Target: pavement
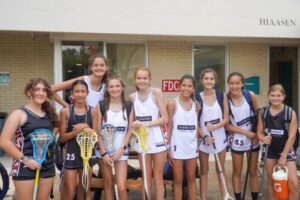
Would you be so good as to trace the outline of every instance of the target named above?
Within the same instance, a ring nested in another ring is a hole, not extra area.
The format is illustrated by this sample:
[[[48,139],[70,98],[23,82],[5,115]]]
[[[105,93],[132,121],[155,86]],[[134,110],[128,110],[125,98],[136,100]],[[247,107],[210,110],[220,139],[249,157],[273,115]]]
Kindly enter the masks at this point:
[[[209,173],[208,194],[208,199],[211,200],[220,200],[221,198],[218,185],[217,176],[215,172],[215,165],[213,155],[211,155],[210,158],[210,169]],[[227,152],[225,165],[227,176],[227,181],[228,185],[229,193],[233,196],[231,181],[232,168],[231,155],[232,154],[228,153]],[[0,161],[6,168],[8,172],[9,173],[10,173],[11,167],[11,162],[12,162],[10,158],[6,156],[2,156],[1,158],[0,156]],[[141,198],[140,191],[136,191],[132,190],[128,192],[128,199],[131,200],[140,200]],[[54,195],[54,200],[59,199],[58,182],[59,184],[59,172],[57,169],[57,174],[55,178]],[[7,200],[11,200],[15,199],[14,196],[14,192],[15,192],[13,184],[11,180],[10,181],[10,185],[9,190],[6,197],[3,199]],[[167,186],[166,191],[166,200],[169,200],[173,199],[172,187],[171,186]],[[134,167],[137,168],[139,167],[138,161],[136,160],[129,160],[129,164]],[[199,179],[197,179],[197,187],[198,195],[197,199],[200,199],[199,195],[200,191],[199,186]],[[246,200],[251,200],[251,198],[249,192],[249,190],[246,196]],[[245,167],[244,167],[242,180],[244,180],[244,176],[246,171]],[[298,177],[300,177],[300,171],[298,171]],[[263,193],[266,194],[266,191]],[[300,185],[299,188],[300,190]]]

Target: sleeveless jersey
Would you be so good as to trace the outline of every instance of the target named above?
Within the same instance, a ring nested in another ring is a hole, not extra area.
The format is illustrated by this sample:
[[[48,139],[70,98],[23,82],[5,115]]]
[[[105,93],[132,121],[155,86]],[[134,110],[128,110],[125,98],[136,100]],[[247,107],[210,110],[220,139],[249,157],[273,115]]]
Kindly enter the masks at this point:
[[[89,78],[89,76],[84,76],[84,81],[87,83],[89,92],[87,97],[86,99],[87,105],[88,105],[94,108],[95,107],[96,107],[99,101],[103,100],[106,89],[106,85],[103,83],[101,84],[100,91],[94,91],[92,87]]]
[[[217,101],[216,99],[212,106],[207,104],[206,104],[204,100],[203,101],[202,114],[200,118],[200,124],[201,128],[205,135],[211,136],[206,126],[209,121],[212,124],[216,124],[220,122],[223,118],[222,110],[220,106]],[[215,137],[215,142],[216,150],[214,150],[214,148],[212,144],[210,145],[206,145],[202,140],[200,143],[200,149],[202,152],[209,153],[218,153],[224,150],[227,146],[227,140],[224,127],[222,127],[212,132],[214,139]],[[200,94],[203,100],[203,92],[200,93]]]
[[[271,143],[268,148],[270,149],[268,150],[274,153],[279,154],[283,151],[285,145],[288,138],[288,131],[286,130],[285,129],[284,110],[284,108],[281,112],[273,116],[271,114],[269,110],[268,110],[265,121],[265,133],[267,128],[271,133],[272,138]]]
[[[107,117],[107,121],[105,123],[103,120],[102,125],[108,124],[113,125],[116,129],[116,131],[114,137],[114,142],[113,146],[115,150],[117,150],[121,147],[124,142],[126,135],[128,127],[128,121],[126,112],[126,108],[123,113],[123,111],[122,109],[118,111],[115,111],[110,108],[109,109],[106,113]],[[128,151],[126,148],[126,150],[122,156],[117,160],[121,161],[124,160],[128,160]],[[98,157],[101,158],[101,155]],[[125,116],[125,120],[124,118]]]
[[[160,112],[158,107],[155,101],[151,90],[148,95],[147,99],[143,101],[142,102],[139,96],[137,91],[135,93],[134,103],[135,119],[140,121],[143,122],[150,122],[152,121],[160,118]],[[147,128],[148,134],[147,149],[147,153],[158,153],[166,150],[167,148],[163,130],[160,126],[154,126]],[[139,144],[135,144],[134,147],[135,150],[140,153],[140,151],[138,145]]]
[[[231,112],[230,119],[233,126],[238,127],[245,130],[251,131],[252,129],[252,122],[253,122],[252,118],[254,114],[251,110],[249,105],[246,100],[244,96],[243,95],[243,100],[241,104],[242,105],[234,105],[233,101],[229,100],[229,104]],[[251,146],[251,141],[246,135],[238,133],[234,133],[231,137],[231,142],[232,140],[231,147],[232,149],[238,151],[246,151],[250,150]],[[260,143],[256,143],[253,147],[253,149],[258,147]]]
[[[24,123],[17,129],[16,134],[15,141],[17,149],[22,152],[24,156],[33,158],[33,149],[32,144],[30,140],[30,136],[33,131],[37,129],[47,129],[53,132],[53,127],[50,120],[47,115],[41,117],[34,113],[24,106],[19,109],[25,113],[26,119]],[[28,168],[22,163],[18,163],[20,162],[14,159],[12,169],[12,174],[14,178],[19,176],[26,177],[26,176],[30,177],[35,174],[35,170],[28,171]],[[48,172],[52,171],[51,168],[54,168],[54,142],[48,146],[48,150],[46,156],[46,158],[42,165],[41,174],[44,171]],[[48,176],[52,176],[50,173]],[[55,176],[55,169],[54,174]]]
[[[80,149],[75,137],[68,141],[67,140],[67,145],[65,159],[65,167],[69,169],[74,169],[81,168],[83,167],[83,163],[82,159],[80,155]],[[67,131],[65,132],[71,132],[73,129],[73,125],[75,125],[79,123],[87,123],[91,129],[92,127],[92,122],[91,107],[87,107],[87,113],[83,115],[78,115],[74,112],[74,108],[72,104],[69,107],[69,111]]]
[[[181,105],[178,96],[175,100],[176,105],[176,109],[174,113],[173,120],[172,134],[170,144],[170,149],[172,153],[174,159],[189,159],[198,157],[198,152],[197,129],[197,117],[196,104],[192,100],[192,107],[188,110],[184,109]]]

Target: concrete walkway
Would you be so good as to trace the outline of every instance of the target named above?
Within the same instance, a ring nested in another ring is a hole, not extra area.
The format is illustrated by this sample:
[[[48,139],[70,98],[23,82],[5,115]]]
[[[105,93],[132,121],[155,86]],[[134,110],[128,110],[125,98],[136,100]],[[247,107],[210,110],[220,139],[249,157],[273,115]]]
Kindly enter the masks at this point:
[[[220,194],[217,180],[217,176],[215,172],[214,160],[213,156],[210,156],[210,170],[209,174],[208,195],[208,199],[211,200],[220,200]],[[227,179],[228,187],[231,195],[233,195],[232,190],[231,180],[232,168],[231,156],[228,152],[226,158],[227,156],[225,167],[226,165],[226,172],[228,176]],[[4,157],[0,157],[0,160],[2,164],[6,167],[8,172],[10,172],[11,166],[11,159],[6,156],[2,156]],[[133,200],[140,200],[141,196],[139,191],[129,191],[128,195],[128,199]],[[14,187],[12,181],[10,181],[10,188],[6,197],[5,200],[11,200],[15,198],[13,198],[14,192]],[[58,174],[55,178],[54,194],[55,198],[53,198],[59,200],[58,181],[59,183]],[[168,186],[167,189],[167,198],[165,199],[169,200],[173,199],[172,187]],[[130,160],[129,162],[131,166],[135,167],[139,167],[138,164],[137,160]],[[199,179],[197,179],[197,183],[198,199],[200,199],[199,194]],[[250,200],[250,194],[247,194],[246,199]],[[243,176],[245,175],[246,167],[244,167]],[[299,170],[298,172],[298,176],[300,174]],[[244,180],[244,176],[243,179],[241,180]],[[300,190],[300,185],[299,188]]]

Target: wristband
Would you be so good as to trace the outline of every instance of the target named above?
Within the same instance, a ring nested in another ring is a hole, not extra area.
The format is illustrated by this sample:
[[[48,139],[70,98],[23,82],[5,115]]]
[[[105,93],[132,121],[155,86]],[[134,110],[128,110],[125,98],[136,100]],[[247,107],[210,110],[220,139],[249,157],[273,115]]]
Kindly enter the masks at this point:
[[[24,156],[22,152],[21,151],[21,156],[19,160],[18,161],[18,162],[23,163],[24,159]]]
[[[280,155],[286,159],[287,159],[287,155],[282,153]]]
[[[107,151],[105,152],[102,154],[101,153],[101,157],[105,157],[103,156],[107,155]]]
[[[127,147],[126,145],[122,145],[123,150],[126,151]]]

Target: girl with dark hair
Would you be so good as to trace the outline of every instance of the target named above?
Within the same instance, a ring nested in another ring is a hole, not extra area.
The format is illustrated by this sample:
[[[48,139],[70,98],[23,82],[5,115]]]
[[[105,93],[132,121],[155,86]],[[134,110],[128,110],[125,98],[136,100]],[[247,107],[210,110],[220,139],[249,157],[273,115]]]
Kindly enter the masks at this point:
[[[258,177],[257,170],[259,151],[260,150],[256,132],[256,120],[255,116],[258,111],[258,102],[256,96],[253,92],[243,89],[244,85],[244,78],[242,74],[238,72],[232,72],[228,77],[227,81],[229,88],[228,98],[228,102],[230,113],[230,123],[226,124],[226,128],[230,133],[230,146],[232,154],[232,162],[233,166],[232,181],[233,188],[236,200],[242,200],[241,189],[241,175],[243,166],[244,154],[246,153],[248,160],[247,167],[250,179],[250,187],[252,199],[255,200],[258,198]],[[243,183],[246,185],[248,183]]]
[[[86,104],[86,99],[88,95],[88,86],[84,80],[75,80],[71,87],[71,93],[74,98],[74,103],[68,107],[62,109],[60,113],[60,120],[61,118],[60,127],[60,139],[62,142],[66,142],[66,150],[64,166],[63,177],[63,187],[61,195],[61,200],[73,200],[75,196],[76,192],[76,188],[78,173],[81,178],[83,170],[83,163],[82,159],[80,155],[80,149],[76,141],[76,137],[78,133],[82,131],[89,132],[93,130],[98,130],[98,112],[97,108],[92,108]],[[81,179],[80,177],[79,185],[77,193],[77,197],[79,200],[83,199],[83,195],[84,189],[82,185]],[[91,199],[91,193],[89,187],[86,194],[86,199]],[[89,171],[89,181],[90,183],[92,173],[93,172]]]
[[[100,149],[101,155],[99,161],[99,166],[102,166],[102,174],[104,181],[104,199],[109,200],[114,200],[113,193],[114,195],[113,188],[112,164],[114,164],[116,171],[116,180],[118,195],[121,200],[127,200],[127,170],[128,150],[127,146],[131,136],[131,131],[128,116],[134,117],[133,116],[130,111],[126,106],[130,105],[125,100],[124,92],[125,86],[120,76],[116,75],[112,75],[107,78],[107,89],[104,100],[99,103],[100,112],[101,114],[99,118],[101,126],[107,125],[111,125],[117,129],[114,136],[114,145],[115,151],[112,155],[108,155],[103,143],[100,143]]]
[[[46,129],[53,132],[53,129],[58,127],[58,117],[48,99],[50,99],[52,95],[50,85],[44,79],[38,78],[29,81],[25,88],[25,95],[29,98],[29,102],[24,106],[12,112],[7,119],[0,137],[0,147],[13,158],[12,173],[12,177],[16,191],[17,199],[32,199],[34,190],[36,170],[40,169],[39,183],[42,187],[38,187],[37,199],[48,199],[51,191],[55,174],[54,155],[54,145],[53,143],[48,146],[48,152],[45,160],[41,166],[36,161],[32,159],[33,155],[33,147],[30,140],[30,136],[33,131],[37,129]],[[15,138],[15,144],[11,141],[14,136]]]
[[[133,119],[132,128],[135,129],[142,127],[146,128],[148,133],[147,150],[146,162],[147,174],[147,190],[151,191],[152,180],[154,180],[155,190],[155,200],[164,200],[164,194],[163,170],[167,154],[166,133],[165,135],[164,127],[168,121],[168,114],[165,106],[162,92],[158,88],[154,88],[150,87],[151,79],[151,73],[149,69],[145,67],[141,67],[137,68],[134,74],[134,78],[135,84],[137,91],[130,95],[130,99],[133,104],[134,117]],[[134,147],[137,150],[140,163],[141,169],[143,169],[142,158],[141,153],[138,147],[138,143],[136,143]],[[151,192],[149,192],[149,200],[151,199]]]
[[[259,113],[258,117],[258,121],[257,132],[259,140],[263,142],[266,145],[268,145],[268,149],[265,161],[265,166],[267,174],[267,183],[268,199],[277,199],[274,195],[274,190],[273,185],[272,174],[274,166],[277,165],[280,167],[287,167],[288,171],[288,194],[289,192],[288,200],[299,200],[299,193],[297,171],[295,159],[296,159],[296,155],[294,147],[294,143],[297,137],[296,134],[298,134],[297,129],[298,128],[297,121],[297,117],[295,112],[291,108],[284,104],[284,100],[286,96],[284,88],[279,84],[275,84],[269,89],[268,96],[269,102],[269,106],[264,107]],[[287,110],[290,110],[290,117],[289,122],[286,121]]]
[[[167,105],[168,115],[169,113],[168,131],[168,135],[171,135],[170,143],[170,147],[168,155],[169,161],[171,166],[173,166],[173,171],[174,177],[173,181],[174,185],[174,199],[181,200],[182,198],[183,167],[185,164],[185,174],[187,179],[188,187],[188,191],[189,199],[196,199],[197,194],[196,189],[196,170],[198,154],[198,149],[197,120],[197,114],[199,111],[199,104],[195,101],[194,96],[195,86],[196,84],[193,76],[189,75],[185,75],[180,79],[179,96],[174,99],[170,100]]]
[[[89,66],[91,73],[90,75],[86,76],[82,76],[65,81],[64,82],[55,84],[51,86],[52,91],[55,92],[54,95],[54,99],[60,104],[64,107],[68,107],[68,104],[56,94],[56,92],[68,89],[70,89],[75,80],[84,80],[87,84],[89,92],[89,93],[86,99],[88,105],[92,107],[93,107],[97,106],[99,101],[103,99],[106,88],[105,83],[107,75],[108,67],[108,63],[106,57],[100,54],[95,54],[90,57],[89,62]]]

